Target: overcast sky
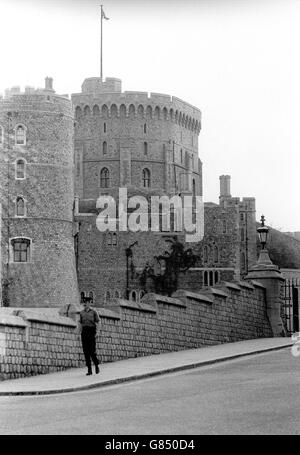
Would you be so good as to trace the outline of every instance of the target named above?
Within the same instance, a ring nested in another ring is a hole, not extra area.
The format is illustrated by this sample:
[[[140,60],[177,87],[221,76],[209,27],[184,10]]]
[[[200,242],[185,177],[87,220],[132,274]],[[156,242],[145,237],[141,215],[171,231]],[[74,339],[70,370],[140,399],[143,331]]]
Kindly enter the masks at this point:
[[[105,13],[110,20],[104,21],[103,64],[103,76],[122,78],[123,90],[132,90],[163,93],[179,97],[202,110],[202,128],[199,140],[199,156],[203,163],[204,200],[218,202],[219,190],[219,175],[231,174],[231,196],[256,197],[258,219],[264,214],[269,225],[287,231],[300,231],[300,0],[152,0],[102,0]],[[85,77],[100,76],[100,0],[0,0],[0,41],[1,47],[0,92],[13,85],[43,87],[45,75],[54,77],[54,89],[60,94],[80,92]]]

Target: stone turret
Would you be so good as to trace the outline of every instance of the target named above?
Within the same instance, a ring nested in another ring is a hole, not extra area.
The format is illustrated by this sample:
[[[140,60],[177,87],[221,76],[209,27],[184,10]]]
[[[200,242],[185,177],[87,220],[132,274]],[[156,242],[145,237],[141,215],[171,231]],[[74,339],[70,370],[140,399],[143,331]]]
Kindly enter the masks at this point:
[[[73,167],[73,112],[71,102],[62,96],[56,95],[52,87],[52,78],[46,78],[45,89],[28,90],[24,93],[17,91],[8,91],[8,97],[0,101],[0,126],[3,134],[0,146],[0,201],[2,205],[2,239],[1,244],[2,286],[5,291],[4,304],[9,306],[50,307],[71,303],[76,304],[78,300],[77,281],[75,263],[73,231],[73,206],[74,202]]]

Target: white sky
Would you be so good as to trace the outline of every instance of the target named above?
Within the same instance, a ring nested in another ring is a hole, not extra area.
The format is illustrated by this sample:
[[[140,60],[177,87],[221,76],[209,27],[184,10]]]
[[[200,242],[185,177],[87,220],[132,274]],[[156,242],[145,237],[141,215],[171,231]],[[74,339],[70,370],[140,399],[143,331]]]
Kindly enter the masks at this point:
[[[269,225],[287,231],[300,231],[300,51],[300,0],[157,0],[102,0],[105,13],[111,20],[104,21],[103,66],[104,77],[117,77],[122,79],[122,89],[163,93],[176,96],[200,108],[202,112],[202,128],[199,141],[199,155],[203,163],[204,185],[204,200],[218,202],[219,190],[219,175],[231,174],[231,196],[252,196],[256,198],[258,219],[264,214]],[[100,33],[100,0],[0,0],[0,92],[13,85],[43,87],[45,75],[54,77],[54,89],[60,94],[80,92],[84,78],[99,75]]]

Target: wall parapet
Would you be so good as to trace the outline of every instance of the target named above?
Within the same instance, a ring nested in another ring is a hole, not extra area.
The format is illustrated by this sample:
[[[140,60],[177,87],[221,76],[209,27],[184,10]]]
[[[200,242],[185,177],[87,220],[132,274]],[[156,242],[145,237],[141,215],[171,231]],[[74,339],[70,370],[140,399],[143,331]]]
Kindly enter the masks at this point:
[[[265,294],[261,288],[247,285],[240,293],[233,285],[233,292],[226,293],[222,289],[212,288],[200,293],[178,289],[171,297],[150,293],[145,295],[140,303],[117,298],[112,299],[106,307],[92,307],[98,312],[100,319],[100,332],[97,338],[97,350],[102,363],[133,357],[170,352],[248,339],[273,336],[272,331],[267,315]],[[0,377],[6,379],[50,372],[70,368],[84,366],[84,359],[80,337],[77,327],[78,315],[81,310],[80,305],[68,304],[60,308],[42,309],[0,309]]]
[[[56,314],[51,315],[42,313],[37,310],[23,309],[25,310],[15,310],[14,315],[20,317],[27,321],[37,322],[44,323],[51,325],[67,326],[72,327],[76,327],[77,325],[72,319]]]

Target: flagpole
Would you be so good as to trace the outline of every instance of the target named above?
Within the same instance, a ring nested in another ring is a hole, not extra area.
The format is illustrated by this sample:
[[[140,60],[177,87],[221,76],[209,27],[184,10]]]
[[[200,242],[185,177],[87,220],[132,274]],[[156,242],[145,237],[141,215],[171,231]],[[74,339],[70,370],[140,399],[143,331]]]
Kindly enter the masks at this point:
[[[102,27],[103,13],[102,9],[103,5],[101,5],[101,35],[100,52],[100,77],[102,82],[102,75],[103,77],[102,70]]]

